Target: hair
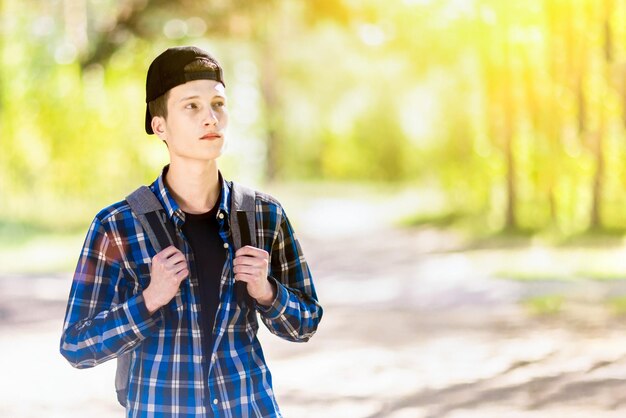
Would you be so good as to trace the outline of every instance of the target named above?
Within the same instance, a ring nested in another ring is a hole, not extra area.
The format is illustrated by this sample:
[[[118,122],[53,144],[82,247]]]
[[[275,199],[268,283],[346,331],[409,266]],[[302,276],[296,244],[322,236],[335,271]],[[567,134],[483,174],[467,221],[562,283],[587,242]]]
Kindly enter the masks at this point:
[[[167,103],[170,90],[148,103],[148,108],[152,117],[159,116],[167,120]],[[184,72],[187,73],[200,72],[208,70],[215,70],[218,68],[217,64],[205,58],[199,58],[187,64],[184,68]]]
[[[162,117],[166,119],[167,117],[167,101],[169,97],[169,89],[166,93],[149,102],[148,107],[150,114],[153,117],[158,116]]]

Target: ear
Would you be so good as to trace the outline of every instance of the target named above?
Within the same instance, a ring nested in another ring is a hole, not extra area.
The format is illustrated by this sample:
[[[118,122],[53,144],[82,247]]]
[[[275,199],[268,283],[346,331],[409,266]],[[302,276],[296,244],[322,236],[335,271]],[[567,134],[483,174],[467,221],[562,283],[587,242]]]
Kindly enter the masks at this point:
[[[161,140],[165,140],[165,125],[166,123],[164,118],[160,116],[154,116],[151,122],[151,126],[153,131]]]

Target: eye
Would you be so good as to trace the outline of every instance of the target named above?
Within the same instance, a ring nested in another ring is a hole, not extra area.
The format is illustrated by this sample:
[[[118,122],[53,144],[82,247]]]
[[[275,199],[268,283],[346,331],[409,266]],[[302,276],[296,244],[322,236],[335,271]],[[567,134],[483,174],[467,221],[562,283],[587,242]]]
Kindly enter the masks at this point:
[[[225,106],[225,102],[222,101],[218,101],[213,103],[213,107],[220,108]]]
[[[186,109],[196,109],[198,106],[194,103],[190,103],[185,106]]]

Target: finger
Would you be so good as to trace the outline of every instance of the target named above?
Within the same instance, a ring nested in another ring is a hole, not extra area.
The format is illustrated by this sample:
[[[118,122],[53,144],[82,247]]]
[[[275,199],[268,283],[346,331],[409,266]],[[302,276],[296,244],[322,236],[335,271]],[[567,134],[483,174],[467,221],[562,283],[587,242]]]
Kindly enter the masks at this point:
[[[234,276],[235,280],[241,282],[250,283],[254,282],[255,278],[255,276],[253,275],[243,273],[239,273]]]
[[[184,257],[184,255],[182,251],[175,247],[171,246],[167,248],[173,247],[173,252],[172,254],[168,256],[168,260],[177,257]]]
[[[167,266],[167,270],[175,274],[176,274],[180,271],[185,269],[189,270],[189,266],[188,266],[186,261],[181,262],[183,263],[177,263],[172,266]]]
[[[269,258],[269,254],[264,250],[255,247],[249,246],[245,246],[236,251],[235,256],[249,256],[263,258]]]
[[[185,267],[176,273],[174,277],[175,277],[176,280],[180,282],[187,278],[189,275],[189,270]]]
[[[262,258],[269,258],[269,256],[268,252],[262,249],[251,246],[245,246],[241,248],[236,252],[236,256],[238,255],[255,257]]]
[[[238,266],[235,266],[232,271],[236,274],[244,274],[257,275],[260,273],[261,269],[256,266],[249,266],[242,265]]]
[[[260,259],[254,257],[248,256],[237,256],[233,261],[233,266],[247,266],[260,265],[263,261]]]
[[[235,266],[249,263],[249,260],[253,259],[253,257],[242,255],[237,255],[233,260],[233,265]]]
[[[248,265],[255,265],[259,266],[268,265],[269,259],[262,256],[240,255],[234,258],[233,263],[235,265],[241,265],[239,264]]]
[[[167,259],[166,264],[174,266],[173,265],[181,264],[179,263],[183,262],[186,262],[186,260],[185,256],[181,253],[182,254],[176,254]]]
[[[167,259],[173,255],[178,252],[181,252],[175,246],[171,245],[170,245],[158,253],[154,258],[159,257],[158,258],[163,260]]]

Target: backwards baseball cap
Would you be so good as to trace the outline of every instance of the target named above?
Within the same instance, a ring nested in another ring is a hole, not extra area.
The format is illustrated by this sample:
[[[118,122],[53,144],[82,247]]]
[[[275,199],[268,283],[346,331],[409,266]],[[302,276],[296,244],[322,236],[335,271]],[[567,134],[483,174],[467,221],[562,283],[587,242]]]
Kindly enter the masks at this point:
[[[221,83],[225,86],[223,79],[223,72],[217,60],[207,52],[192,46],[186,46],[184,47],[175,47],[167,49],[153,60],[148,70],[146,84],[146,106],[145,129],[148,134],[154,134],[151,126],[152,116],[149,110],[148,103],[153,100],[164,94],[172,88],[193,80],[203,79],[214,80]],[[196,60],[202,60],[206,64],[202,70],[185,71],[185,66]]]

